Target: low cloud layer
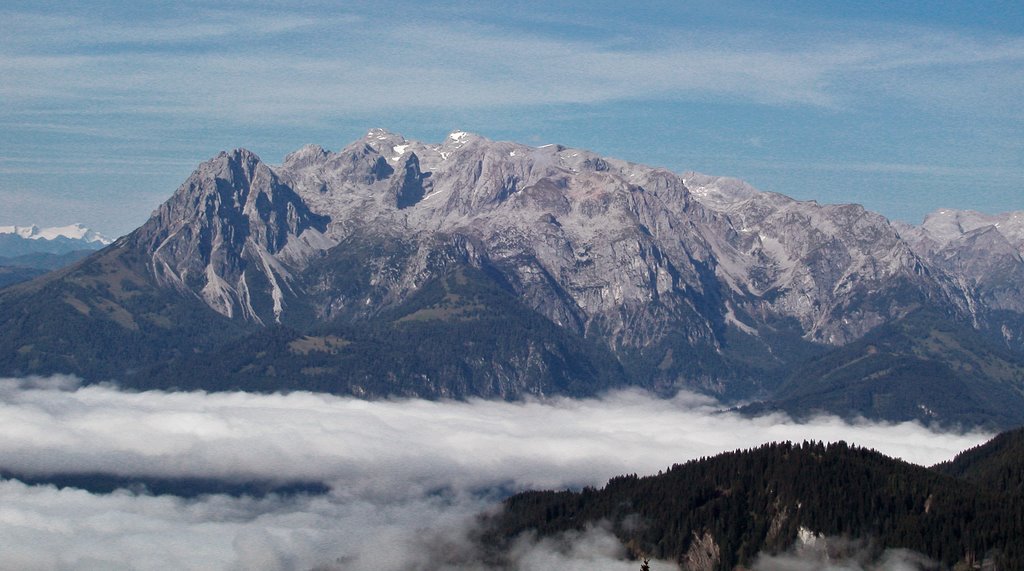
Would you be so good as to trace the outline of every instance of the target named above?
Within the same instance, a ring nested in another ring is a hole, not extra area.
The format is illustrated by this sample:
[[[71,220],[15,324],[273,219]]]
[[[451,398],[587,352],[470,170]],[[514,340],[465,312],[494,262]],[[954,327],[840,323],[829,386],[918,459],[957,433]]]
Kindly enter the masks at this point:
[[[328,495],[254,498],[213,495],[191,500],[123,494],[97,495],[78,490],[0,481],[0,553],[17,568],[311,569],[315,567],[353,569],[473,569],[479,566],[468,535],[478,513],[494,508],[503,493],[531,488],[560,488],[603,484],[610,476],[634,472],[646,474],[689,459],[778,440],[845,440],[920,464],[932,464],[989,438],[988,433],[940,434],[916,424],[849,424],[828,416],[800,425],[780,415],[751,420],[717,410],[714,401],[687,393],[668,401],[629,391],[583,401],[560,399],[522,403],[490,402],[369,401],[307,393],[288,394],[123,392],[111,387],[79,387],[73,378],[54,377],[46,379],[0,379],[0,469],[30,475],[94,471],[129,476],[322,481],[332,488]],[[604,530],[595,529],[577,537],[537,541],[526,538],[514,552],[518,568],[633,569],[636,565],[622,560],[621,548]]]
[[[822,538],[818,537],[807,543],[799,543],[786,553],[775,555],[761,554],[754,563],[751,571],[916,571],[926,569],[938,569],[937,563],[917,553],[904,549],[880,549],[866,542],[844,538]]]

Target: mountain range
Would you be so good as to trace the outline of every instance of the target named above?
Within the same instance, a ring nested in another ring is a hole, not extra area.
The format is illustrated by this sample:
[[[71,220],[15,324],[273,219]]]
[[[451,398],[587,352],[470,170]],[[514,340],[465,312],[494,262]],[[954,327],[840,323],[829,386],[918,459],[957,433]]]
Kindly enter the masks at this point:
[[[390,396],[521,398],[528,395],[592,395],[611,387],[635,384],[665,395],[686,388],[775,410],[817,410],[895,420],[1016,426],[1024,420],[1024,212],[994,216],[940,209],[919,226],[893,222],[858,205],[824,205],[757,190],[738,180],[689,172],[682,175],[558,145],[531,147],[455,131],[438,145],[419,142],[376,128],[338,152],[307,145],[271,166],[247,150],[226,151],[201,164],[143,226],[72,266],[0,291],[0,375],[67,373],[135,388],[317,390],[368,397]]]
[[[0,235],[12,235],[27,240],[33,240],[54,243],[64,240],[74,243],[89,244],[95,244],[102,246],[110,244],[111,240],[79,223],[59,227],[40,227],[36,225],[22,226],[0,226]]]
[[[25,226],[0,226],[0,287],[31,279],[47,272],[70,264],[109,244],[110,240],[80,224],[74,224],[69,226],[41,228],[35,225]]]

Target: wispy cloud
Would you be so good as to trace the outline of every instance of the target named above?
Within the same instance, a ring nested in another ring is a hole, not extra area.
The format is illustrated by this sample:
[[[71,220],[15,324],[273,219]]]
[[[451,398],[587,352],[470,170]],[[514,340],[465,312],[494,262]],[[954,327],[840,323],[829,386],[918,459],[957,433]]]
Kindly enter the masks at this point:
[[[193,165],[190,161],[178,159],[153,157],[142,159],[134,157],[127,158],[109,157],[80,156],[63,159],[58,172],[65,174],[128,174],[136,172],[141,168],[145,168],[148,172],[178,172]],[[0,158],[0,174],[53,174],[55,170],[52,159],[35,157],[12,158]]]
[[[1015,197],[1011,181],[1020,179],[1021,94],[1024,90],[1024,37],[949,23],[934,26],[887,23],[885,10],[872,10],[875,20],[814,16],[823,10],[742,5],[710,8],[691,5],[592,9],[585,3],[488,6],[366,2],[340,7],[330,2],[183,5],[124,4],[100,0],[84,8],[72,3],[44,8],[17,3],[0,10],[0,156],[37,156],[40,167],[8,166],[3,191],[17,185],[58,196],[66,184],[45,172],[53,156],[186,157],[195,162],[221,149],[243,146],[279,157],[304,143],[345,144],[369,127],[383,125],[414,137],[442,135],[453,128],[468,128],[496,138],[525,138],[541,132],[543,141],[585,146],[640,162],[749,177],[752,183],[786,193],[829,201],[853,199],[887,209],[884,215],[915,219],[933,206],[923,205],[936,191],[947,194],[942,203],[992,211]],[[900,173],[899,189],[915,192],[914,203],[897,207],[876,197],[893,193],[869,188],[849,176],[823,181],[785,176],[781,168],[801,162],[857,164],[846,172]],[[139,171],[112,167],[119,175],[151,176],[151,196],[169,194],[186,174],[139,160]],[[128,231],[157,204],[157,199],[127,216],[112,212],[89,222],[112,233]],[[19,223],[64,224],[74,211],[53,208],[42,221],[36,211],[9,209]],[[103,171],[103,166],[76,165],[84,190],[109,197],[109,180],[86,182]],[[971,176],[977,168],[975,184],[989,193],[961,193],[951,184],[935,191],[936,176]],[[757,161],[776,161],[763,169],[750,168]]]
[[[754,103],[835,107],[860,104],[860,92],[874,92],[874,84],[899,85],[905,97],[935,96],[917,85],[933,85],[947,75],[1024,63],[1024,41],[1013,38],[976,38],[918,30],[902,30],[864,40],[849,34],[799,43],[796,47],[752,44],[740,34],[723,32],[711,40],[684,29],[663,33],[664,42],[635,44],[612,38],[605,40],[565,38],[471,22],[442,21],[425,16],[416,24],[398,18],[391,26],[368,26],[350,15],[321,20],[281,13],[232,14],[212,13],[189,19],[117,27],[79,16],[63,25],[44,25],[55,17],[31,15],[15,17],[1,48],[0,70],[8,79],[0,89],[2,96],[25,105],[44,105],[49,101],[88,101],[83,110],[115,107],[123,112],[181,114],[241,121],[293,121],[303,116],[329,116],[352,111],[377,111],[394,108],[476,107],[596,102],[656,98],[705,100],[726,97]],[[946,96],[960,99],[984,93],[990,99],[993,85],[947,85]],[[1022,79],[1011,74],[995,78],[1015,90]],[[193,43],[204,40],[190,50],[168,49],[163,43]],[[132,43],[115,50],[103,47],[116,40]],[[50,49],[53,44],[67,46],[62,52]]]
[[[130,564],[135,568],[206,568],[291,569],[331,563],[346,569],[422,569],[443,567],[425,544],[453,546],[442,559],[451,568],[473,568],[468,538],[476,514],[493,507],[499,490],[599,485],[618,473],[651,473],[677,462],[774,440],[848,440],[925,465],[947,459],[960,450],[983,441],[988,435],[936,433],[916,424],[848,424],[830,417],[799,425],[780,416],[752,420],[717,412],[715,402],[690,394],[662,401],[637,392],[616,393],[601,399],[517,403],[491,402],[366,401],[315,394],[259,395],[240,393],[129,393],[102,386],[77,387],[73,378],[0,381],[0,468],[26,474],[85,472],[166,477],[210,477],[234,480],[311,480],[327,482],[333,490],[325,496],[262,499],[213,496],[190,500],[122,494],[100,496],[78,491],[0,483],[6,506],[0,513],[0,547],[6,560],[56,569]],[[626,569],[616,544],[598,529],[567,544],[527,542],[520,550],[521,561],[561,561],[568,568],[588,568]],[[602,561],[587,563],[577,541],[606,546],[594,551]]]
[[[248,41],[319,26],[358,22],[359,16],[343,14],[321,18],[285,13],[260,13],[253,10],[235,11],[193,8],[184,15],[152,18],[146,21],[130,20],[115,20],[101,15],[57,14],[8,10],[0,12],[8,38],[5,43],[26,49],[53,50],[52,40],[59,38],[64,49],[75,48],[83,49],[114,44],[141,44],[166,48],[179,44],[190,46],[197,42],[244,38]]]
[[[1015,171],[1009,167],[965,166],[887,162],[832,162],[826,163],[810,161],[797,162],[787,161],[751,161],[747,163],[761,169],[783,170],[788,172],[811,171],[828,171],[852,173],[863,173],[909,175],[933,177],[979,177],[1008,178],[1014,176]]]

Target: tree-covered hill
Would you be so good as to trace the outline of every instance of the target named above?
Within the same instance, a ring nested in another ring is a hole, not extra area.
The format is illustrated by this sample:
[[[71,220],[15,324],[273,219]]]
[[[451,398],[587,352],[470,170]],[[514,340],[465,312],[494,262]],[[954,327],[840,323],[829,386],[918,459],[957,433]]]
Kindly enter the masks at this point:
[[[948,568],[987,559],[1001,569],[1024,569],[1024,506],[1016,481],[1006,481],[1006,488],[995,487],[1001,478],[977,480],[946,475],[950,470],[924,468],[844,443],[827,444],[808,442],[800,444],[776,443],[687,462],[650,477],[631,475],[615,477],[601,490],[527,492],[507,499],[504,511],[492,519],[484,542],[500,547],[527,530],[547,536],[605,521],[633,554],[675,560],[685,569],[711,568],[727,570],[750,565],[760,552],[778,553],[809,537],[844,537],[864,540],[870,549],[905,548],[922,553]],[[1024,466],[1024,457],[1005,455],[1005,466]]]
[[[18,283],[30,280],[43,274],[45,270],[30,268],[0,265],[0,288],[6,287]]]
[[[799,418],[818,412],[825,412],[849,418],[859,416],[898,422],[914,420],[929,424],[982,426],[1003,429],[1024,424],[1024,357],[1002,346],[967,324],[929,310],[919,310],[897,321],[880,326],[856,341],[821,354],[793,367],[787,379],[766,402],[745,408],[746,412],[755,414],[778,409]]]
[[[967,480],[982,488],[1001,491],[1024,498],[1024,427],[1016,430],[1001,433],[989,442],[963,452],[950,461],[936,465],[932,468],[941,473]]]

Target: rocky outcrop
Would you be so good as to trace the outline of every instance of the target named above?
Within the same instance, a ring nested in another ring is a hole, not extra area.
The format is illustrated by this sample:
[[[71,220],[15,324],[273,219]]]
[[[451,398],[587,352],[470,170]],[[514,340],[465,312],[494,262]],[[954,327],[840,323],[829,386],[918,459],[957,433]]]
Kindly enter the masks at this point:
[[[698,536],[694,531],[693,539],[687,552],[681,559],[680,563],[683,570],[688,571],[713,571],[718,568],[721,558],[720,548],[719,547],[709,532],[705,531],[702,536]]]

